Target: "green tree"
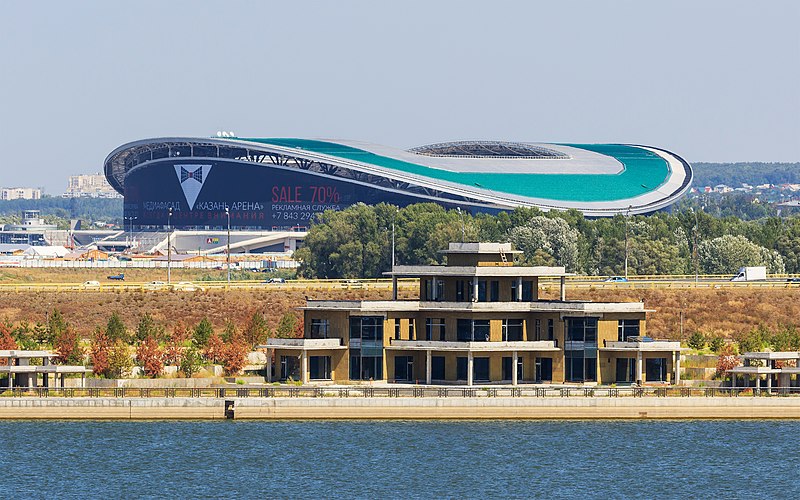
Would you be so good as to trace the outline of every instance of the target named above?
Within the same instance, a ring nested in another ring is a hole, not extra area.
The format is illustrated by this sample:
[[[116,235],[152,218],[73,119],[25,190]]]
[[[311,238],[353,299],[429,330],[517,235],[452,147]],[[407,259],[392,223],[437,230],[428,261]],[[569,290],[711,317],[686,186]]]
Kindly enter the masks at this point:
[[[123,340],[118,338],[112,343],[108,353],[108,371],[111,377],[118,378],[122,378],[128,375],[133,365],[133,361],[130,354],[128,345]]]
[[[248,345],[253,346],[264,343],[269,335],[269,329],[266,318],[260,311],[254,311],[249,320],[243,332],[245,340]]]
[[[578,268],[578,242],[580,235],[576,229],[570,227],[566,220],[559,218],[550,218],[542,216],[536,216],[527,221],[526,225],[514,227],[509,234],[509,238],[516,248],[524,252],[526,262],[533,265],[558,265],[566,267],[567,271],[575,272]]]
[[[687,341],[687,345],[692,349],[701,350],[705,347],[706,343],[706,337],[702,332],[696,331],[692,333]]]
[[[213,327],[211,323],[208,319],[204,317],[198,324],[194,329],[193,334],[193,339],[197,347],[201,348],[205,347],[209,339],[214,332]]]
[[[785,270],[782,257],[776,252],[767,249],[751,242],[743,236],[727,235],[701,242],[698,246],[699,260],[702,272],[709,274],[734,274],[740,267],[755,266],[767,266],[769,273],[783,273]]]
[[[188,378],[190,378],[199,371],[202,365],[202,361],[200,353],[193,345],[184,350],[181,358],[180,367],[180,371]]]
[[[110,317],[107,323],[106,330],[106,335],[111,342],[114,343],[118,340],[125,342],[129,341],[127,330],[119,315],[115,311]]]
[[[292,338],[295,336],[295,332],[296,326],[298,321],[296,316],[292,313],[285,313],[281,318],[276,328],[275,333],[277,338]]]
[[[135,334],[137,342],[142,342],[149,338],[152,338],[158,341],[164,338],[164,329],[163,325],[158,325],[149,313],[145,312],[141,317],[137,327],[136,334]]]
[[[45,344],[52,346],[57,338],[67,329],[68,325],[64,319],[61,312],[57,309],[54,309],[48,316],[47,320],[46,335],[44,339],[42,339]]]

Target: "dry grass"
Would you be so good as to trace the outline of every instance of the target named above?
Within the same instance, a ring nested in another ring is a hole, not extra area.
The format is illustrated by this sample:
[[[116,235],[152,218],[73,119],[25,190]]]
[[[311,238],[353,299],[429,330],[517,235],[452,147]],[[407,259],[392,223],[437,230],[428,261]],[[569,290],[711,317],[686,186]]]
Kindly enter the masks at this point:
[[[389,299],[390,291],[338,290],[324,290],[313,285],[303,292],[279,289],[183,292],[175,291],[109,292],[0,292],[0,320],[16,323],[24,320],[33,323],[44,320],[48,312],[57,307],[82,334],[89,335],[96,325],[103,325],[114,311],[118,313],[129,328],[133,328],[142,314],[148,312],[169,329],[176,324],[194,325],[205,316],[220,328],[228,319],[242,326],[254,311],[259,310],[266,314],[272,328],[282,315],[303,305],[306,298],[350,300],[357,299]],[[761,325],[800,324],[800,289],[782,289],[736,288],[732,289],[632,290],[568,289],[568,299],[600,301],[644,301],[647,308],[656,310],[648,317],[648,333],[653,337],[677,339],[680,335],[679,314],[683,310],[685,337],[693,331],[716,332],[729,336]],[[60,270],[32,269],[28,270],[3,270],[0,274],[0,281],[15,281],[57,282],[80,282],[90,279],[104,279],[109,270]],[[130,281],[146,281],[163,278],[164,270],[128,270]],[[208,271],[173,270],[173,281],[191,280]]]

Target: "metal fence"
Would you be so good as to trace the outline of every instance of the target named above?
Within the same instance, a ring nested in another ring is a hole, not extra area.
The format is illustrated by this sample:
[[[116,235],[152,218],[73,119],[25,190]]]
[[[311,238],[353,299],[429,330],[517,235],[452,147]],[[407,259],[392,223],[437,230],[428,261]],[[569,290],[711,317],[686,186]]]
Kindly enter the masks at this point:
[[[231,398],[448,398],[671,398],[712,397],[779,397],[800,396],[800,387],[775,387],[771,389],[745,388],[634,387],[467,387],[310,387],[271,386],[267,387],[201,388],[6,388],[0,388],[0,398]]]

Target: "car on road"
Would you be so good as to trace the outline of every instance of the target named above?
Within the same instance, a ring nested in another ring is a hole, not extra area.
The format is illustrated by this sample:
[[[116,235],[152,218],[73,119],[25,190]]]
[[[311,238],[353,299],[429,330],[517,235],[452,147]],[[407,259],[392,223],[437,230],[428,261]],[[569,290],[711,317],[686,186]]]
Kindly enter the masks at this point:
[[[791,278],[787,278],[786,282],[789,283],[795,283],[800,284],[800,277],[789,277]]]
[[[611,282],[615,283],[626,282],[630,281],[626,278],[621,276],[611,276],[602,281],[607,282]]]
[[[155,290],[160,289],[165,287],[166,285],[167,284],[162,281],[151,281],[145,285],[145,288],[149,290]]]
[[[99,289],[100,285],[99,281],[91,280],[89,280],[82,283],[81,287],[87,289],[92,289],[96,288]]]
[[[203,288],[192,282],[186,281],[182,281],[173,285],[172,288],[173,290],[186,291],[194,291],[203,290]]]
[[[266,283],[286,283],[286,281],[284,278],[278,277],[274,277],[276,278],[270,278],[264,281]]]

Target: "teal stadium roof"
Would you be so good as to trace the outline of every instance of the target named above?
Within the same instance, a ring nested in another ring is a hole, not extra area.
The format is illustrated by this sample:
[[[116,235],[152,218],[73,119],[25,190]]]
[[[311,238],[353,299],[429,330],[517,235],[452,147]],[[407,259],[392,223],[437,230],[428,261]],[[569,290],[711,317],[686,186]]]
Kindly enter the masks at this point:
[[[137,141],[117,148],[106,160],[106,176],[117,190],[124,194],[124,177],[130,170],[143,162],[197,151],[209,152],[208,146],[216,146],[216,154],[241,161],[289,165],[293,162],[305,170],[309,162],[336,167],[339,176],[351,170],[380,181],[381,188],[392,188],[391,182],[473,201],[477,205],[502,209],[512,209],[519,206],[537,206],[546,210],[575,208],[591,216],[608,216],[620,213],[647,213],[663,208],[678,200],[690,187],[692,171],[688,163],[673,153],[655,147],[623,144],[518,143],[494,141],[468,141],[438,144],[405,150],[356,141],[320,140],[293,138],[165,138]]]

